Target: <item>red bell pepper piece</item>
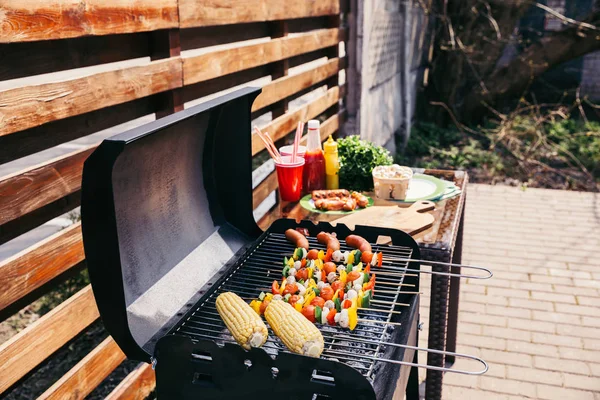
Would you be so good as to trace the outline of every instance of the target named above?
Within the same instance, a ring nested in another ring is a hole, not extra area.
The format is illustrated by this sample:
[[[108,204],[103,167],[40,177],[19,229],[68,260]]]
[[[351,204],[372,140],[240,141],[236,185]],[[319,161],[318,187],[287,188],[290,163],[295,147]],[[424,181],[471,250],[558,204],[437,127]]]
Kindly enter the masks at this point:
[[[330,262],[332,258],[333,250],[330,248],[328,248],[326,253],[325,256],[324,262]]]
[[[381,252],[380,251],[377,255],[377,266],[381,267],[382,265],[383,259],[382,261],[383,256]]]
[[[280,294],[280,288],[279,284],[277,280],[274,280],[271,287],[272,293],[273,294]]]
[[[329,324],[330,325],[334,326],[336,325],[335,320],[335,316],[337,312],[338,311],[334,308],[332,308],[329,312],[326,318]]]

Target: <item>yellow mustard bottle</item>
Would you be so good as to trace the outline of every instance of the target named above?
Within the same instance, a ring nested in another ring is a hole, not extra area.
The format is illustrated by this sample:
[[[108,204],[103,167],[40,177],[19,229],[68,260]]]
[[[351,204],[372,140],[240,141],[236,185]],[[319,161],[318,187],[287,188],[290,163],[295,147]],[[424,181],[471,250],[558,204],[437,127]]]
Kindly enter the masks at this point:
[[[339,189],[339,168],[340,170],[338,155],[338,146],[337,144],[330,135],[328,139],[323,145],[324,149],[325,167],[325,177],[326,189]]]

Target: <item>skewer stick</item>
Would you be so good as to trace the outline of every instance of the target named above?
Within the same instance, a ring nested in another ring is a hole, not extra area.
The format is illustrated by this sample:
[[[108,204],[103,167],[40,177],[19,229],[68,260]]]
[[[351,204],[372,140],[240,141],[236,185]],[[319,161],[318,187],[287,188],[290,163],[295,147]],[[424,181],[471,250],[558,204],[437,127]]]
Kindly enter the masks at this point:
[[[398,303],[389,301],[377,300],[373,299],[369,301],[372,303],[375,303],[384,304],[401,306],[410,307],[410,304],[406,303]]]
[[[401,323],[382,321],[378,320],[362,319],[361,318],[357,319],[358,322],[367,323],[376,323],[380,324],[389,325],[402,326],[402,324]]]
[[[391,276],[400,277],[406,276],[411,277],[416,277],[420,275],[416,274],[403,274],[388,272],[387,273],[382,271],[381,272],[376,270],[371,270],[370,274],[374,274],[376,275],[380,274],[384,275],[386,274]],[[275,261],[273,261],[272,264],[275,265],[281,265],[281,262]],[[273,269],[268,269],[271,270]]]
[[[401,286],[412,287],[416,287],[415,284],[398,283],[388,282],[376,281],[376,285],[381,285],[394,286],[396,287]]]
[[[363,310],[375,312],[387,313],[402,314],[402,312],[398,311],[390,310],[374,309],[372,308],[358,307],[358,310]]]

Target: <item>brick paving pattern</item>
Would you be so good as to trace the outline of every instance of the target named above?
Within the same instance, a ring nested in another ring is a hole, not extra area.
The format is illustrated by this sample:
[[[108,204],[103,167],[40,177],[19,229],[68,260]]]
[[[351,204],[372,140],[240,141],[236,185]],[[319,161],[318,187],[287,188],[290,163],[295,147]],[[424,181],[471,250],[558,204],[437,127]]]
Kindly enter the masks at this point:
[[[597,256],[600,252],[600,194],[537,189],[522,189],[499,186],[470,185],[468,189],[463,260],[465,264],[488,266],[494,271],[492,280],[463,280],[461,290],[458,342],[457,351],[482,357],[490,364],[489,373],[480,377],[452,374],[445,374],[443,398],[449,400],[459,399],[514,400],[527,398],[555,400],[600,400],[600,260]],[[421,319],[428,324],[429,282],[424,280]],[[455,368],[479,368],[476,364],[463,360],[456,362]],[[421,332],[420,345],[427,346],[427,331],[427,327]],[[424,354],[419,361],[424,362]]]

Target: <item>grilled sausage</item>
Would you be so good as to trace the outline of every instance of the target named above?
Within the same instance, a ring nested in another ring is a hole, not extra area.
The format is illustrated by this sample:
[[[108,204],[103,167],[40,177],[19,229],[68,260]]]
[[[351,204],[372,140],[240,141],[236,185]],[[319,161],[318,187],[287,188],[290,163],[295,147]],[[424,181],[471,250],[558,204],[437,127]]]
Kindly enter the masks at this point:
[[[339,241],[333,234],[325,232],[320,232],[317,236],[317,238],[318,242],[324,245],[329,249],[329,248],[335,251],[340,249],[340,245]]]
[[[316,201],[317,199],[340,198],[351,196],[348,190],[342,189],[337,189],[335,190],[316,190],[312,192],[312,199]]]
[[[318,209],[328,211],[338,211],[343,209],[345,203],[344,201],[337,198],[332,198],[334,199],[319,199],[315,201],[315,207]]]
[[[291,242],[298,248],[303,248],[307,250],[308,250],[309,246],[309,243],[307,238],[301,233],[293,229],[289,229],[285,231],[285,235],[287,239]]]
[[[356,200],[352,198],[349,198],[345,201],[344,206],[344,211],[352,211],[356,208],[357,202]]]
[[[368,198],[360,193],[356,192],[352,192],[352,193],[351,197],[356,200],[357,203],[359,207],[363,208],[367,207],[367,206],[369,202]]]
[[[363,253],[368,251],[371,252],[372,250],[370,243],[367,240],[360,236],[356,235],[349,235],[345,240],[347,245],[354,248],[358,249]]]

